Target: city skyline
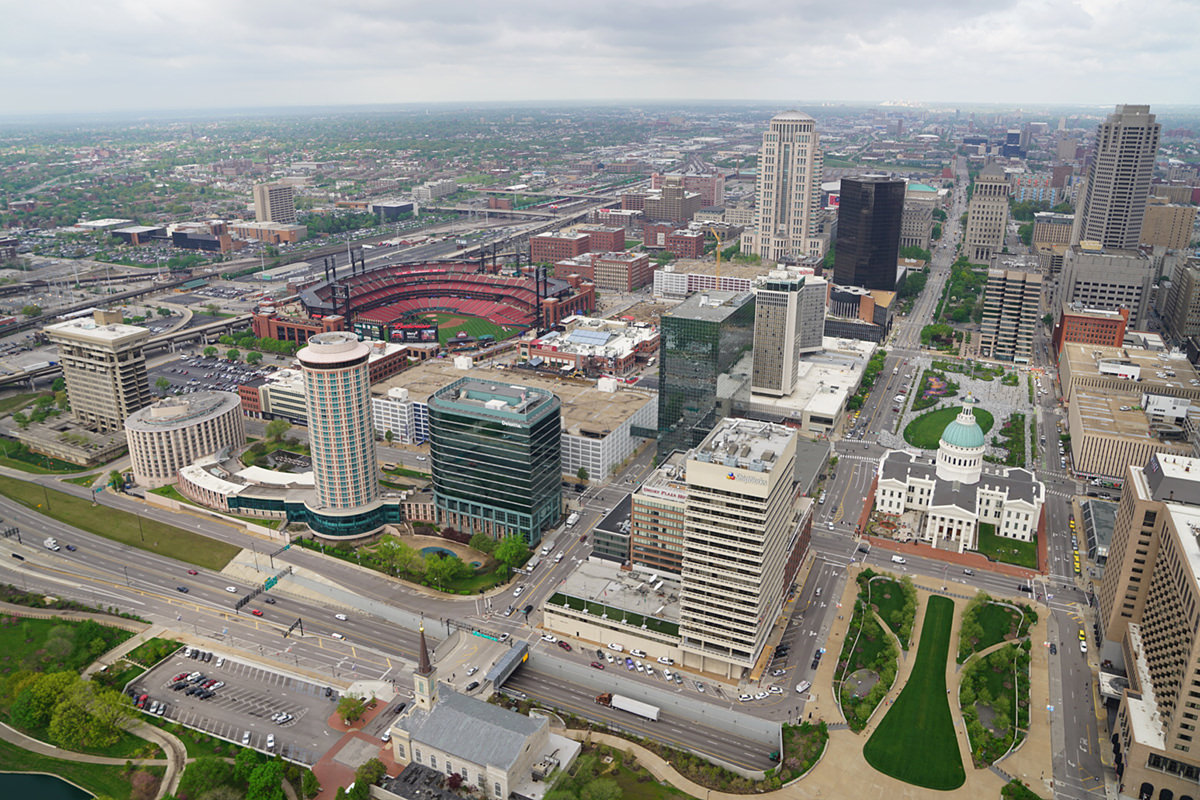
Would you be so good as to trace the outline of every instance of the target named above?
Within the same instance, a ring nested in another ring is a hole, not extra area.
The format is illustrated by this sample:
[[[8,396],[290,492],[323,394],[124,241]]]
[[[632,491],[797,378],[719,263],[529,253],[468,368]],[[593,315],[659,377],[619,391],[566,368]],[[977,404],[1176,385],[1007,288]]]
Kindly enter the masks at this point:
[[[1138,9],[1125,4],[1051,2],[1042,4],[1019,0],[1002,8],[986,4],[811,5],[783,10],[761,3],[739,6],[737,15],[713,5],[633,5],[619,13],[534,2],[468,7],[389,7],[256,4],[248,8],[213,2],[202,15],[191,8],[126,2],[122,13],[84,4],[26,5],[6,10],[11,46],[0,58],[9,79],[0,94],[9,115],[110,111],[494,101],[615,101],[757,99],[792,106],[797,96],[845,102],[947,103],[977,98],[993,103],[1167,104],[1194,103],[1188,78],[1200,70],[1200,57],[1185,37],[1200,21],[1200,6],[1171,2]]]

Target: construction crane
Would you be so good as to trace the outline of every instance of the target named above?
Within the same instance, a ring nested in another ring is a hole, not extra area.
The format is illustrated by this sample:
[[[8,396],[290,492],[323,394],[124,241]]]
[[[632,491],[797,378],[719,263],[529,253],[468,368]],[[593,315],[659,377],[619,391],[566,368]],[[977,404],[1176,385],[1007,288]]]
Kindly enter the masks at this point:
[[[722,251],[721,253],[722,240],[720,235],[714,227],[710,227],[710,231],[716,240],[716,288],[721,289],[720,279],[721,277],[721,261]]]

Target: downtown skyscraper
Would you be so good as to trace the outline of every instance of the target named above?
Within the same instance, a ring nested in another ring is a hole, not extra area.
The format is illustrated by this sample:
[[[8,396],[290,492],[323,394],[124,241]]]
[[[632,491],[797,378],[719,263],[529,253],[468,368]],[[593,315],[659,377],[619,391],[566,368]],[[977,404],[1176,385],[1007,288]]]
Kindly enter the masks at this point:
[[[821,257],[826,249],[826,240],[820,236],[820,185],[823,169],[823,157],[814,118],[798,111],[789,111],[773,116],[763,137],[763,144],[759,154],[756,195],[758,212],[757,227],[750,250],[764,259],[795,262],[811,256]]]
[[[1093,240],[1106,249],[1137,250],[1148,199],[1161,128],[1147,105],[1120,105],[1098,128],[1093,159],[1077,205],[1072,244]]]

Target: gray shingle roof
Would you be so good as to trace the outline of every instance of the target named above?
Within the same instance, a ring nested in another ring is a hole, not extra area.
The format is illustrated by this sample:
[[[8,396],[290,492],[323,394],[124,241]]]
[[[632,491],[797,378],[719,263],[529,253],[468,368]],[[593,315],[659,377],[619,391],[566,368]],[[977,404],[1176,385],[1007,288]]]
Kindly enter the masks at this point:
[[[549,724],[546,719],[534,719],[456,692],[443,685],[438,690],[438,700],[431,711],[416,710],[396,724],[409,732],[414,743],[421,743],[474,764],[499,767],[507,771],[520,755],[530,737]]]
[[[882,466],[882,478],[907,483],[910,476],[918,479],[935,481],[930,506],[954,506],[973,513],[977,507],[977,490],[984,487],[1007,490],[1009,501],[1018,500],[1033,504],[1042,499],[1040,485],[1033,473],[1023,468],[1006,468],[1002,474],[984,472],[978,484],[966,484],[937,480],[935,464],[917,461],[913,454],[905,451],[891,451],[885,456]]]

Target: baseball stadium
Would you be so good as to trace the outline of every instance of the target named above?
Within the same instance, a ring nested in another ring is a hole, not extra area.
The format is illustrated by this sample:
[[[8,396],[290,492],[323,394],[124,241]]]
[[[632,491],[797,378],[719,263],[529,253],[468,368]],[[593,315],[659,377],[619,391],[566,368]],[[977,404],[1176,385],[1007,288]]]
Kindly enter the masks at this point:
[[[502,341],[535,326],[548,327],[569,316],[591,312],[595,304],[594,284],[544,278],[540,282],[531,276],[507,276],[480,271],[478,263],[429,263],[386,267],[344,275],[308,286],[298,296],[308,315],[315,318],[341,314],[353,329],[369,337],[386,340],[431,341],[435,338],[442,344],[456,338]]]

